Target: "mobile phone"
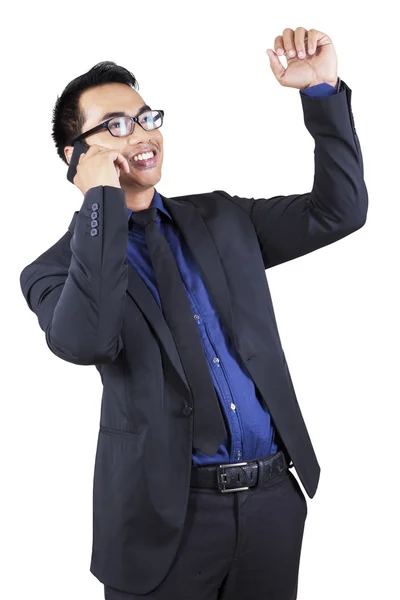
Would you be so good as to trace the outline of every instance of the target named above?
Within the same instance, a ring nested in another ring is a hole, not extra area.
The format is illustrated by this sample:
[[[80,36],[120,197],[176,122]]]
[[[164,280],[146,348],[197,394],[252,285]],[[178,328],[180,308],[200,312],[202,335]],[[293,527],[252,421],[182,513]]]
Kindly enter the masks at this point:
[[[74,184],[73,180],[76,174],[76,170],[79,159],[82,153],[86,153],[89,147],[86,143],[81,140],[75,142],[73,151],[67,174],[67,180]]]

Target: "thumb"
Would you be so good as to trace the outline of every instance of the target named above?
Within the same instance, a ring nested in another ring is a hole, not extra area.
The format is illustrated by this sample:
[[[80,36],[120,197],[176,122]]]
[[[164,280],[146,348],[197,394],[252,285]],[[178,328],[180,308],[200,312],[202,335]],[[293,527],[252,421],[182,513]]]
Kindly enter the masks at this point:
[[[286,70],[281,63],[278,56],[277,55],[273,50],[268,49],[266,52],[270,60],[270,66],[277,80],[280,82],[284,76]]]

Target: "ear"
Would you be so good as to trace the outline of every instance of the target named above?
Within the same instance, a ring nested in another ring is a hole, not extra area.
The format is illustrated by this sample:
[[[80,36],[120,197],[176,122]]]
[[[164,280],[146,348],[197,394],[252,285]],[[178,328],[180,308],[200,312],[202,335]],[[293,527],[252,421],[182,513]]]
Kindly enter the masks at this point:
[[[66,159],[68,163],[69,166],[71,159],[74,148],[73,146],[66,146],[64,149],[64,154]]]

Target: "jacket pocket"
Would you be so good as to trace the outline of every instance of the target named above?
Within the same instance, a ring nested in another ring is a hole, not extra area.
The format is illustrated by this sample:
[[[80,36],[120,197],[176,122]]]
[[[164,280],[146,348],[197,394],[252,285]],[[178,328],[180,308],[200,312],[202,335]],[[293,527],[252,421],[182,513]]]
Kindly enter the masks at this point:
[[[101,424],[99,429],[101,434],[120,437],[127,439],[131,439],[136,437],[140,434],[133,432],[129,432],[115,429],[106,427],[102,425]]]

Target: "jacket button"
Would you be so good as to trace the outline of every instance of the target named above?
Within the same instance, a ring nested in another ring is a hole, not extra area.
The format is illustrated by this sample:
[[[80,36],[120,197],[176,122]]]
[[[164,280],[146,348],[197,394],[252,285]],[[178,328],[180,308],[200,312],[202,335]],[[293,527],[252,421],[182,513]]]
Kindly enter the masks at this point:
[[[98,213],[94,211],[94,212],[91,213],[91,219],[93,220],[98,218]]]
[[[98,203],[93,203],[91,209],[92,207],[92,211],[94,211],[98,210],[99,206]]]
[[[92,237],[97,236],[98,234],[98,230],[94,228],[92,228],[90,233]]]
[[[183,414],[186,416],[190,416],[192,413],[192,407],[186,405],[183,409]]]

